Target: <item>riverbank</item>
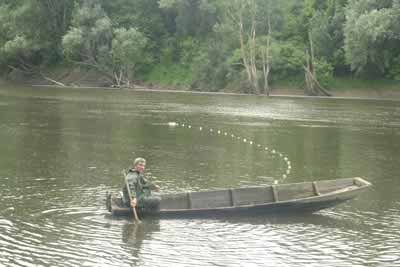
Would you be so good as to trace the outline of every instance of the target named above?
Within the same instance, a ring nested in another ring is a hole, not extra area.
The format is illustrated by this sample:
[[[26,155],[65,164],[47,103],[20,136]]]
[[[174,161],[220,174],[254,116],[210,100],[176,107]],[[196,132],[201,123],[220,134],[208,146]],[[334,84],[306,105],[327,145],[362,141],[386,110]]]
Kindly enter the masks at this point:
[[[47,74],[49,78],[34,76],[28,76],[20,74],[14,76],[9,79],[0,79],[0,84],[14,83],[39,87],[60,87],[69,88],[106,89],[119,90],[122,88],[116,88],[100,74],[93,71],[78,69],[60,69]],[[333,96],[326,98],[346,98],[369,99],[391,99],[400,100],[400,82],[380,80],[374,80],[370,81],[345,77],[346,78],[335,78],[331,88],[327,91]],[[193,90],[188,86],[180,85],[169,85],[154,83],[150,81],[145,82],[137,81],[131,88],[123,88],[123,90],[150,91],[165,92],[181,92],[201,94],[216,94],[239,95],[249,95],[247,94],[233,91],[228,88],[216,92]],[[304,95],[304,90],[300,89],[298,84],[285,82],[277,83],[272,87],[270,96],[275,97],[311,97]]]
[[[337,99],[349,99],[372,100],[385,100],[400,101],[400,91],[390,90],[382,90],[378,91],[369,89],[363,90],[356,89],[342,90],[339,92],[330,92],[333,96],[305,96],[303,90],[295,89],[279,89],[274,88],[269,97],[281,97],[300,98],[314,98]],[[182,88],[163,87],[159,86],[155,87],[151,87],[137,86],[133,88],[117,88],[111,87],[89,86],[69,86],[45,85],[30,85],[36,87],[68,88],[73,89],[85,89],[92,90],[90,89],[115,90],[149,92],[172,93],[185,93],[189,94],[212,95],[221,95],[244,96],[251,96],[251,94],[230,92],[228,91],[219,92],[201,91],[195,91]],[[266,94],[260,94],[259,97],[268,97]]]
[[[400,100],[400,85],[398,90],[394,89],[373,89],[369,88],[361,89],[351,89],[329,90],[329,93],[331,93],[331,97],[323,97],[326,98],[348,98],[371,99],[393,99]],[[272,90],[271,96],[283,96],[304,97],[310,97],[305,95],[303,90],[289,89],[278,89],[280,88]]]

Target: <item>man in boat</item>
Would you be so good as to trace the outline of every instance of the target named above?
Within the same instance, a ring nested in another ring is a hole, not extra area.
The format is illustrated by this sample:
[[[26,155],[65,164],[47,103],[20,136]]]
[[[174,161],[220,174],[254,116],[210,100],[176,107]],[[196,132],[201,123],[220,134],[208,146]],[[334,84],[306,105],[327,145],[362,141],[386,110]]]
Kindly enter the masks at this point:
[[[160,187],[157,185],[152,183],[145,178],[144,173],[146,162],[145,158],[136,158],[133,163],[133,167],[129,170],[126,176],[127,183],[126,182],[123,188],[123,201],[125,205],[130,207],[139,209],[140,211],[147,212],[155,212],[159,210],[159,207],[161,198],[158,193],[155,193],[160,191]],[[130,193],[132,198],[130,199],[126,184],[130,184],[129,185]]]

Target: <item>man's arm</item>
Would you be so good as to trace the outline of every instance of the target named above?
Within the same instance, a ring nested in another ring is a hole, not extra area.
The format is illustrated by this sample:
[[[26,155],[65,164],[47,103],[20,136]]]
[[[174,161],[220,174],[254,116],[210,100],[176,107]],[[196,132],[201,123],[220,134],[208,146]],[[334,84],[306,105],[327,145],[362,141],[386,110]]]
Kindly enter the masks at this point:
[[[134,172],[130,172],[129,174],[128,172],[126,179],[127,179],[127,183],[129,187],[130,195],[130,203],[131,207],[135,208],[137,204],[136,193],[137,181],[138,175]]]
[[[146,187],[152,191],[154,191],[159,192],[160,190],[160,186],[149,181],[145,178],[144,179],[145,183],[145,187]]]

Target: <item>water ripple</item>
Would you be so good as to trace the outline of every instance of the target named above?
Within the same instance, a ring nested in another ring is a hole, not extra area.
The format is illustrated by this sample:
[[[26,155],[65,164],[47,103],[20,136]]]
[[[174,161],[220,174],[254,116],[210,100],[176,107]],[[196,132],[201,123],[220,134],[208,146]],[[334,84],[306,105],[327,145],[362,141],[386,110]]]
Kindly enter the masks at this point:
[[[130,92],[118,90],[118,95],[111,90],[94,92],[74,90],[37,89],[33,90],[10,90],[11,99],[1,97],[0,106],[11,104],[13,109],[5,109],[7,119],[0,124],[0,135],[6,137],[0,145],[4,149],[0,179],[0,199],[2,206],[0,213],[0,266],[247,266],[344,266],[371,267],[400,266],[400,203],[398,199],[398,141],[400,120],[398,103],[372,103],[352,101],[323,100],[263,99],[256,97],[225,97],[205,96],[182,98],[178,95]],[[153,178],[168,192],[222,188],[271,182],[285,175],[293,182],[325,176],[365,175],[371,177],[376,190],[368,192],[364,198],[314,215],[249,217],[189,220],[145,220],[140,224],[134,223],[131,217],[118,219],[109,216],[104,207],[105,191],[116,191],[118,179],[109,176],[119,172],[122,163],[140,154],[152,160]],[[157,122],[192,121],[208,130],[207,134],[199,129],[188,137],[188,124],[184,130],[169,129]]]

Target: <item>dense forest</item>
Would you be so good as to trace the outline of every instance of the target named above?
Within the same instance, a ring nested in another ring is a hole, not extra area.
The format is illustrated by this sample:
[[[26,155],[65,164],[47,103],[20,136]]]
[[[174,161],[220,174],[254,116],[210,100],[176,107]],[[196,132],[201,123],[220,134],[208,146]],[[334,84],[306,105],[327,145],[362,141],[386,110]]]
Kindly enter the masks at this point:
[[[217,91],[226,88],[234,88],[251,93],[269,93],[271,84],[284,80],[297,79],[306,85],[324,87],[336,76],[371,77],[378,79],[400,80],[400,0],[175,0],[0,0],[0,69],[4,76],[14,71],[37,73],[55,66],[64,66],[94,69],[105,76],[113,86],[128,86],[139,81],[160,82],[171,82],[188,86],[195,90]]]

